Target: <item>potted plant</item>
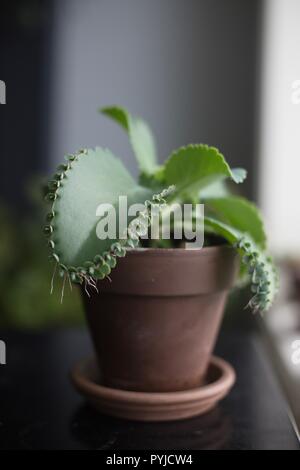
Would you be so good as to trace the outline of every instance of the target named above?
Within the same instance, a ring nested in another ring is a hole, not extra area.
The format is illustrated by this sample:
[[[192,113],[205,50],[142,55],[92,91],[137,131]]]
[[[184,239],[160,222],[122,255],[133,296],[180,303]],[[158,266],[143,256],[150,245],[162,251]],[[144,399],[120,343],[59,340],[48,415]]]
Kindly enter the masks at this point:
[[[140,172],[138,182],[132,178],[118,159],[107,148],[85,149],[68,156],[50,182],[46,198],[50,206],[44,231],[47,236],[54,268],[53,278],[57,273],[62,279],[62,297],[66,285],[76,283],[81,286],[86,315],[98,361],[91,373],[86,363],[75,370],[73,377],[75,384],[100,409],[112,414],[139,419],[170,419],[187,417],[209,409],[227,392],[234,380],[233,370],[226,363],[211,357],[228,292],[239,277],[249,278],[253,294],[248,306],[255,311],[267,311],[272,304],[277,288],[277,274],[271,259],[266,252],[266,238],[261,215],[254,204],[230,191],[226,181],[239,185],[246,178],[246,171],[239,168],[231,169],[223,156],[216,148],[201,144],[183,147],[173,152],[163,165],[158,164],[153,137],[149,128],[144,121],[117,107],[102,109],[104,114],[118,122],[128,134],[138,163]],[[112,219],[116,227],[122,216],[120,197],[125,197],[129,206],[138,203],[142,205],[136,215],[123,225],[123,231],[108,227],[109,206],[117,210]],[[204,247],[194,247],[191,239],[176,238],[175,231],[189,223],[192,231],[199,221],[204,226]],[[182,217],[164,218],[175,204],[181,208],[187,203],[191,209],[189,222]],[[154,211],[159,222],[155,237],[149,236]],[[165,219],[169,221],[169,236],[164,238]],[[110,236],[99,237],[99,220],[101,229]],[[204,204],[204,213],[195,209],[199,203]],[[107,213],[97,210],[101,204],[107,209]]]

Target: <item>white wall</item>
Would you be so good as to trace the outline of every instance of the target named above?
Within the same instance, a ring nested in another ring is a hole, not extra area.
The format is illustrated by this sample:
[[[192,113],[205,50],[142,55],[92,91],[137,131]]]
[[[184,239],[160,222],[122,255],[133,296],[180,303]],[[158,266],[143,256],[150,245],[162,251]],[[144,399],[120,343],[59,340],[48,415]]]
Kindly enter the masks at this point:
[[[293,90],[292,85],[296,80],[300,80],[300,0],[265,0],[263,28],[262,86],[261,91],[261,104],[260,155],[260,202],[268,223],[268,228],[272,247],[276,252],[290,254],[300,253],[300,102],[296,94],[292,97]]]

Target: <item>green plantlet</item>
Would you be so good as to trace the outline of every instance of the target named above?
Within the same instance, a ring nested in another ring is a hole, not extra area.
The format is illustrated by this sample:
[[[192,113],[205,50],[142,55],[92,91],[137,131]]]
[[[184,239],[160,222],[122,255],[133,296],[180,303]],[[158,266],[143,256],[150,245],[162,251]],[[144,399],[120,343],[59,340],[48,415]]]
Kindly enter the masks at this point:
[[[96,288],[96,282],[109,276],[119,257],[125,256],[128,249],[135,249],[148,230],[151,223],[151,209],[157,207],[162,213],[168,203],[175,201],[181,204],[190,203],[205,203],[205,238],[218,237],[235,247],[240,255],[241,273],[247,274],[253,295],[248,305],[255,311],[267,311],[272,304],[278,287],[278,276],[272,260],[266,253],[266,238],[262,218],[256,206],[244,198],[232,194],[227,185],[227,179],[236,184],[242,183],[246,177],[246,171],[241,168],[230,168],[224,157],[216,148],[203,144],[188,145],[175,150],[163,164],[159,166],[153,135],[147,124],[141,119],[133,116],[124,109],[117,107],[109,107],[102,110],[104,114],[118,123],[128,134],[140,171],[138,181],[135,181],[122,164],[107,148],[81,149],[76,153],[65,156],[67,163],[60,165],[54,176],[49,182],[49,191],[45,198],[49,205],[44,232],[48,239],[48,245],[52,254],[51,258],[58,266],[58,273],[63,279],[68,278],[71,282],[84,284],[85,288]],[[100,240],[96,234],[97,217],[96,210],[101,203],[111,204],[117,211],[120,195],[128,197],[128,204],[142,203],[144,208],[129,224],[124,238],[119,235],[113,240]],[[151,240],[150,247],[176,247],[175,240],[166,242],[161,240]]]

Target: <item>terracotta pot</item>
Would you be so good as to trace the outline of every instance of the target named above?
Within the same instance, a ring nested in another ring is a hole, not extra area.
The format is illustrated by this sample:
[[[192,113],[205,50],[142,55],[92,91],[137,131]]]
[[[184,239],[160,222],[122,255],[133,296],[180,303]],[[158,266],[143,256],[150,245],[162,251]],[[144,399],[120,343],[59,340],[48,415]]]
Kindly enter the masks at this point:
[[[125,257],[118,260],[117,266],[112,272],[111,281],[107,280],[99,282],[99,294],[91,294],[91,298],[83,294],[87,319],[91,333],[101,373],[101,383],[106,386],[127,390],[153,392],[179,391],[199,387],[204,378],[220,325],[228,290],[233,284],[236,272],[236,251],[229,246],[198,249],[147,249],[131,250]]]

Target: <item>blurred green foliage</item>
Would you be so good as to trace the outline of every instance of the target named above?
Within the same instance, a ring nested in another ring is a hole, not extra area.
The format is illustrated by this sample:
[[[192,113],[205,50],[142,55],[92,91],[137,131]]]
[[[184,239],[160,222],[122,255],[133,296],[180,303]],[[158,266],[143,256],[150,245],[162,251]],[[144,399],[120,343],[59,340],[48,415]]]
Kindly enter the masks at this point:
[[[75,325],[82,324],[83,320],[82,308],[79,290],[75,286],[70,292],[70,286],[66,283],[64,291],[64,298],[61,304],[62,279],[56,279],[54,283],[54,291],[51,296],[50,292],[51,280],[54,266],[49,263],[48,257],[49,253],[41,231],[42,218],[35,216],[23,218],[18,217],[7,207],[0,205],[0,328],[38,328]],[[31,193],[31,199],[36,200],[35,188]]]

